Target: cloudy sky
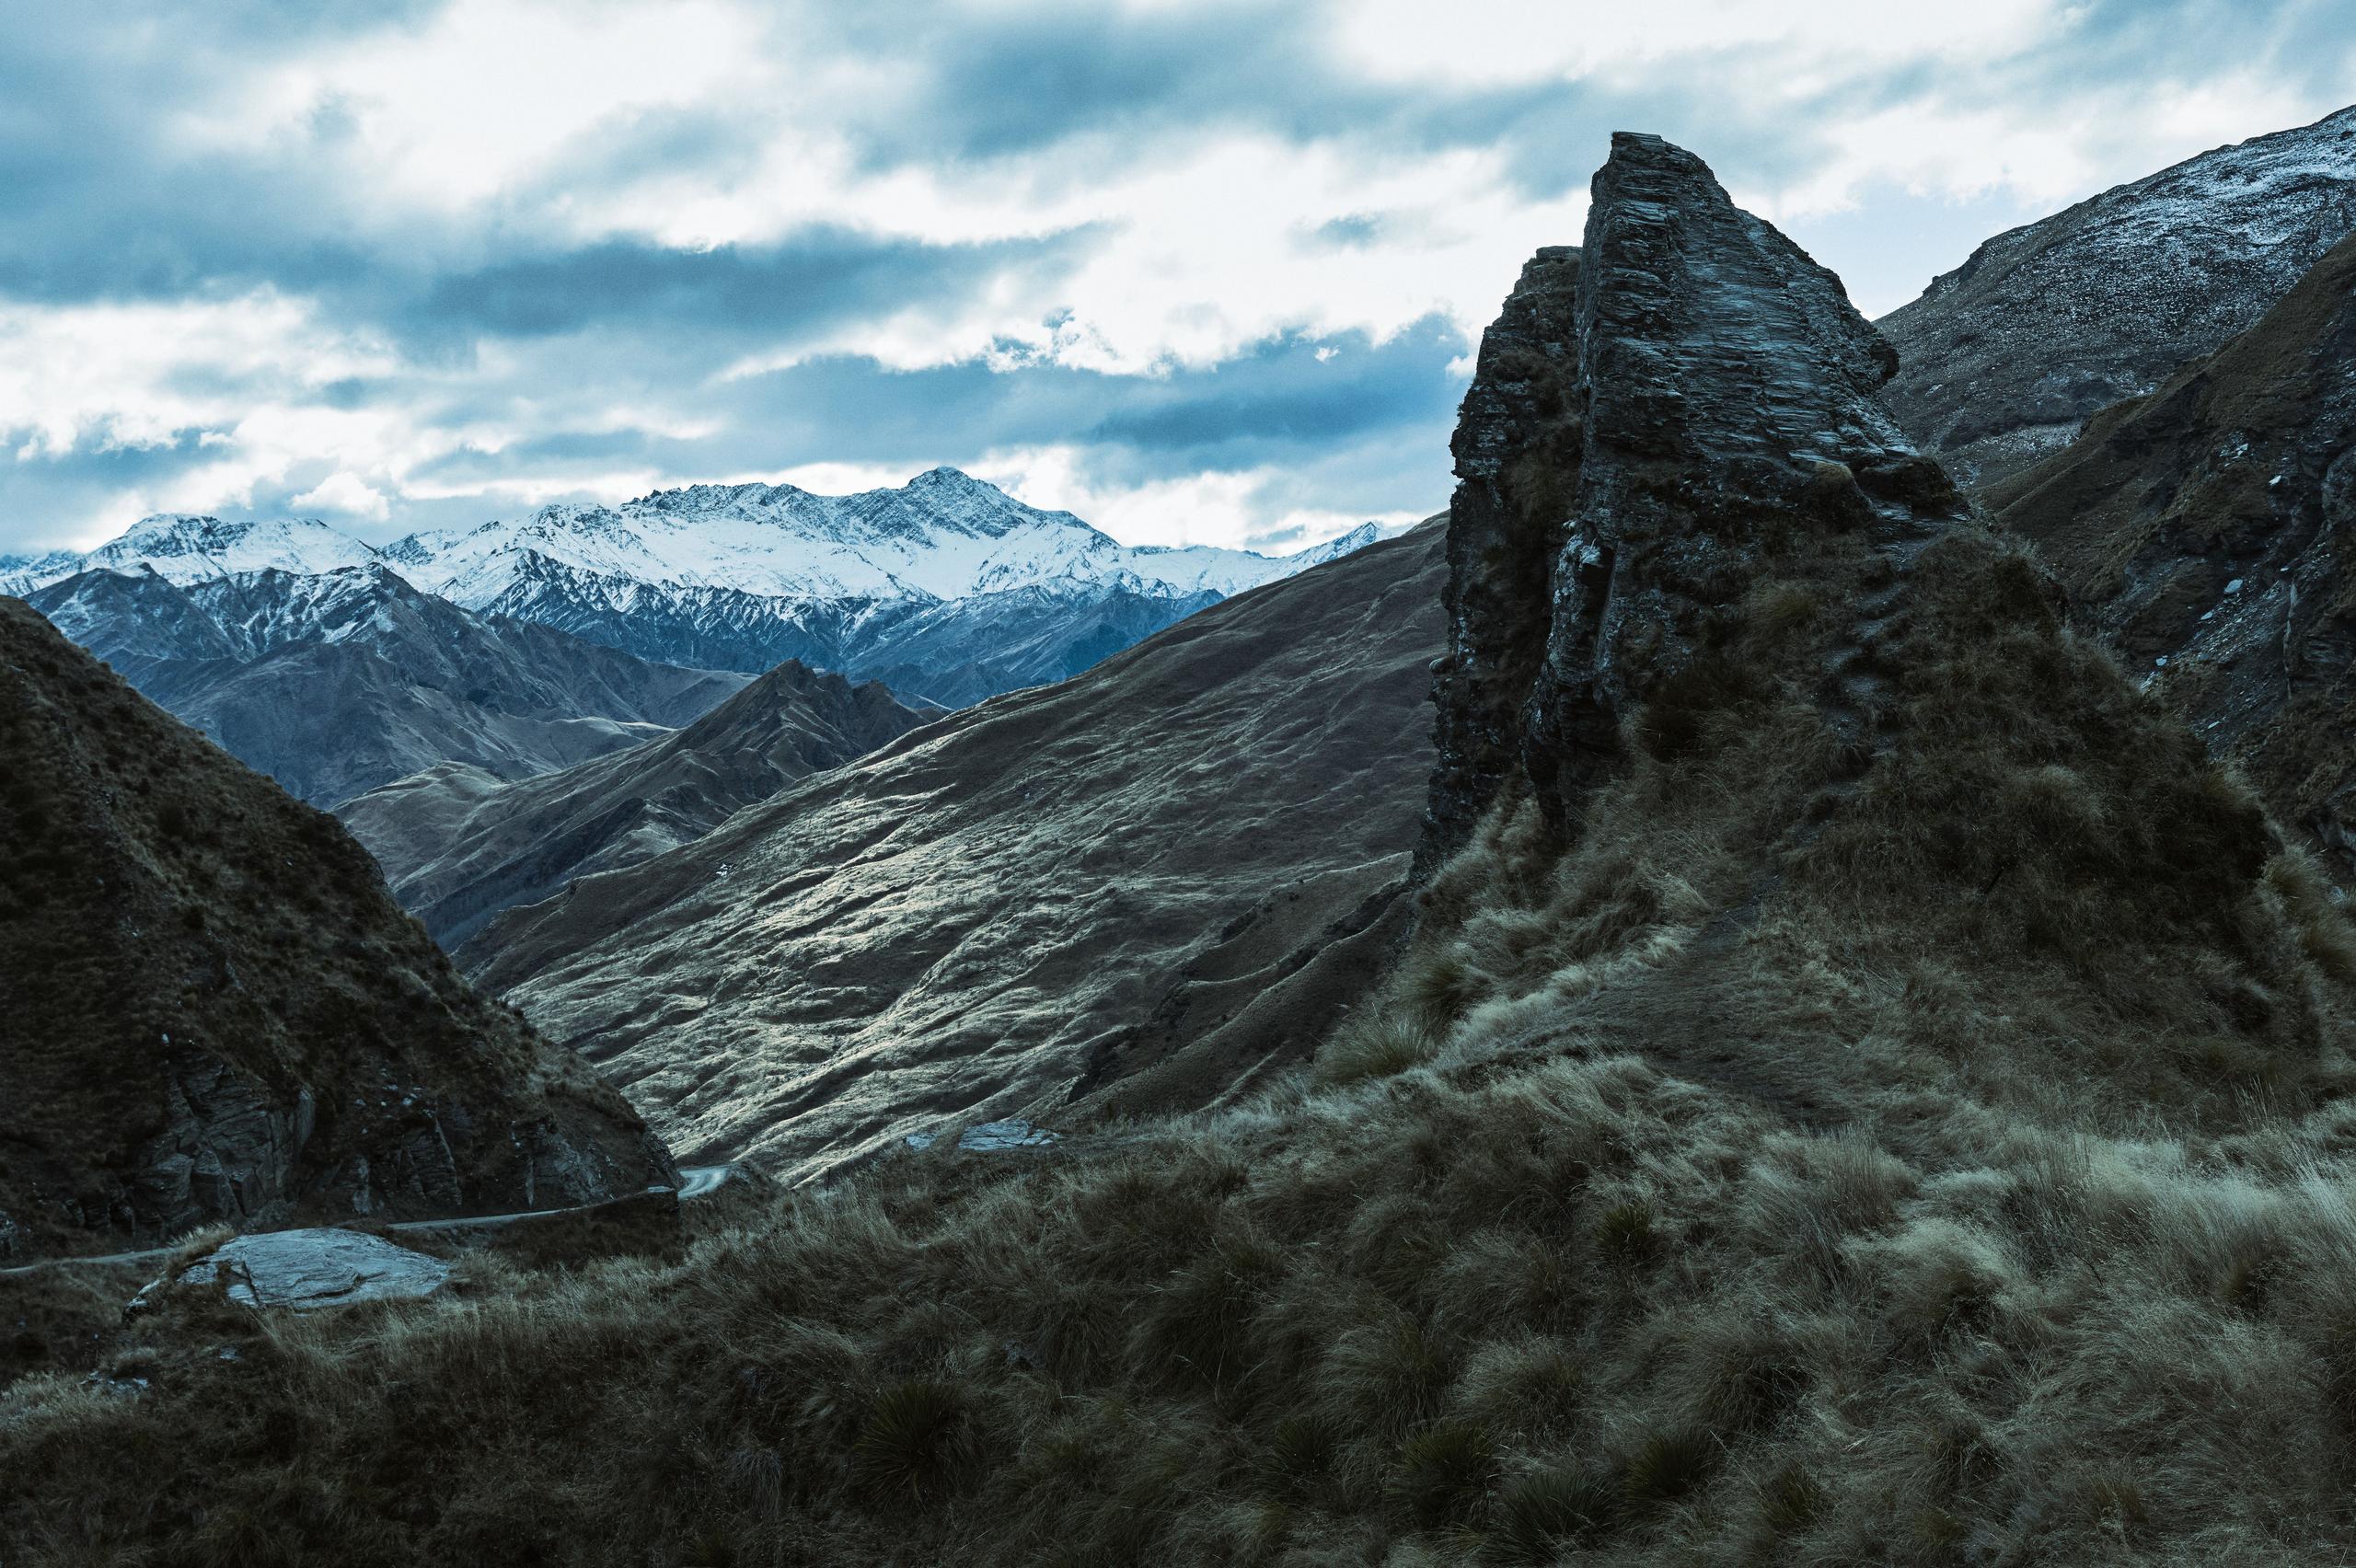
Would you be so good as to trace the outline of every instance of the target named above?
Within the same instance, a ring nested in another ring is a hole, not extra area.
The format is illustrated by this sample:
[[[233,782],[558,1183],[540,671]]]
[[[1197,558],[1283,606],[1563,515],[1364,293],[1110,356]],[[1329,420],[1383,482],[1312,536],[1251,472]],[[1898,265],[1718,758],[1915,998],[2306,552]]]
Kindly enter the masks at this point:
[[[1655,130],[1702,153],[1733,191],[1842,272],[1868,315],[1897,306],[1987,235],[2207,147],[2319,118],[2356,84],[2356,25],[2344,0],[985,0],[976,3],[519,0],[212,0],[85,6],[0,0],[0,549],[91,545],[152,511],[317,514],[373,537],[702,479],[783,479],[825,491],[868,487],[950,462],[1136,542],[1308,543],[1368,517],[1408,521],[1445,502],[1448,432],[1475,338],[1534,246],[1577,240],[1588,181],[1613,127]]]

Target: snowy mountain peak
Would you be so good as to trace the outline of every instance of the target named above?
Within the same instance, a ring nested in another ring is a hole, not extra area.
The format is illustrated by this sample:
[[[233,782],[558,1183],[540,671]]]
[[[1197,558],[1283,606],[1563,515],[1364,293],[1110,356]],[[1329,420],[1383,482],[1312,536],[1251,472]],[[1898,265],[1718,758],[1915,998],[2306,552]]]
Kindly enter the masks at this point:
[[[173,582],[184,584],[266,569],[308,575],[375,563],[381,558],[375,548],[315,519],[226,522],[215,516],[167,513],[144,518],[123,535],[78,559],[75,567],[134,571],[144,565]]]

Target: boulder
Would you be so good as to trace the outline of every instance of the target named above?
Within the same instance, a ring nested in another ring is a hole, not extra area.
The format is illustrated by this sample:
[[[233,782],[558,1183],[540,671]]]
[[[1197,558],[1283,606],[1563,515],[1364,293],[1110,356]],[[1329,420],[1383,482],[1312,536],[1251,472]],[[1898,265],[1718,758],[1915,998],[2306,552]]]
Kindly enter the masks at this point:
[[[307,1228],[253,1234],[234,1239],[181,1272],[177,1280],[160,1278],[141,1290],[130,1306],[134,1312],[152,1306],[171,1286],[207,1286],[225,1280],[227,1299],[247,1307],[306,1310],[376,1300],[414,1299],[435,1294],[448,1280],[451,1267],[441,1260],[364,1232],[336,1228]]]

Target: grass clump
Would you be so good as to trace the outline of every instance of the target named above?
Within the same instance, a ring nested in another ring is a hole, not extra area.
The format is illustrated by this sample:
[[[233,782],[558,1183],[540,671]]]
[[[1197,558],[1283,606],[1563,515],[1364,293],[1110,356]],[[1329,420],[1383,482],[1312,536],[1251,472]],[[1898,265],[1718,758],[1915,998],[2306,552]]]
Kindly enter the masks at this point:
[[[852,1469],[861,1485],[880,1502],[903,1501],[922,1504],[956,1489],[975,1470],[981,1457],[980,1437],[967,1390],[956,1383],[930,1378],[909,1378],[888,1385],[875,1393],[852,1448]]]
[[[1608,1475],[1566,1465],[1556,1465],[1516,1476],[1502,1488],[1497,1500],[1495,1557],[1507,1563],[1550,1563],[1560,1551],[1607,1534],[1623,1511],[1622,1491]]]
[[[1430,1059],[1438,1051],[1439,1041],[1422,1021],[1388,1011],[1369,1020],[1345,1025],[1320,1053],[1315,1066],[1317,1079],[1325,1085],[1336,1087],[1396,1077]]]
[[[1500,1469],[1496,1446],[1487,1429],[1472,1422],[1451,1421],[1439,1424],[1412,1437],[1401,1447],[1391,1481],[1391,1492],[1418,1526],[1427,1528],[1465,1521],[1484,1505]]]

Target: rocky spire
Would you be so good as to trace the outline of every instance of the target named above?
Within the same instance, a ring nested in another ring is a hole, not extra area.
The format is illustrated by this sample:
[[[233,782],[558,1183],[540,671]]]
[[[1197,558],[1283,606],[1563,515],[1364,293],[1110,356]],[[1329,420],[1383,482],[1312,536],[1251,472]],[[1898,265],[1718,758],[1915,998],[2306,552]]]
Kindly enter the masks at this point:
[[[1703,679],[1712,615],[1736,605],[1792,532],[1872,530],[1900,552],[1918,548],[1960,505],[1938,467],[1915,453],[1873,397],[1896,366],[1894,352],[1850,305],[1839,281],[1767,223],[1737,209],[1700,159],[1653,136],[1621,133],[1597,177],[1583,249],[1540,251],[1487,336],[1453,443],[1460,484],[1450,509],[1449,647],[1435,682],[1439,752],[1421,860],[1426,870],[1461,845],[1500,790],[1534,794],[1553,830],[1575,832],[1580,788],[1615,757],[1633,705],[1665,679]]]

